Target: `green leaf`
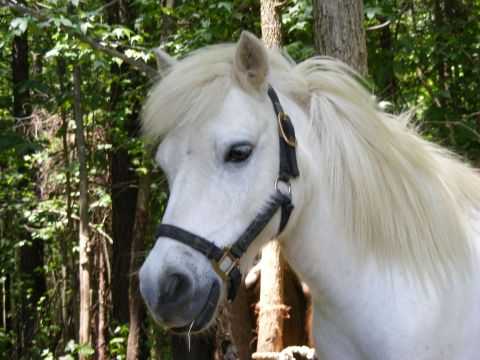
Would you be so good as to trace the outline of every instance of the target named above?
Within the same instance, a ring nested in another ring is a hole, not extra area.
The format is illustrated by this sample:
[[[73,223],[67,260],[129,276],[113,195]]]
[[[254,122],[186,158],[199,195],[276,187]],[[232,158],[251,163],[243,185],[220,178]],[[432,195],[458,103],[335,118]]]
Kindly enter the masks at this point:
[[[118,38],[122,38],[124,33],[122,28],[117,28],[112,31],[112,33]]]
[[[174,14],[174,10],[173,8],[165,7],[162,6],[161,8],[161,12],[164,14],[168,15],[172,15]]]
[[[78,346],[78,353],[79,355],[88,356],[92,355],[96,352],[94,350],[89,343],[86,343]]]
[[[73,360],[75,359],[72,355],[68,354],[67,355],[61,356],[60,355],[59,360]]]
[[[68,19],[65,18],[61,18],[60,21],[61,24],[67,27],[71,27],[73,26],[72,22]]]
[[[58,56],[59,54],[59,50],[55,48],[50,50],[45,54],[45,58],[54,57]]]
[[[124,343],[125,341],[125,339],[121,337],[115,337],[111,339],[109,343],[112,344],[120,343]]]
[[[24,33],[27,28],[28,22],[28,20],[27,19],[22,17],[23,18],[16,18],[11,21],[10,25],[11,29],[19,29],[21,33]]]
[[[233,5],[229,2],[221,2],[217,3],[217,5],[218,8],[223,8],[227,10],[228,11],[232,10],[231,9],[231,5]]]
[[[79,0],[71,0],[72,5],[76,7],[78,7],[79,3]]]
[[[65,347],[65,351],[72,353],[74,352],[76,348],[76,344],[74,340],[72,339],[68,341]]]
[[[366,10],[366,14],[368,19],[372,19],[377,15],[379,15],[383,13],[382,9],[379,7],[374,7],[372,8],[367,8]]]

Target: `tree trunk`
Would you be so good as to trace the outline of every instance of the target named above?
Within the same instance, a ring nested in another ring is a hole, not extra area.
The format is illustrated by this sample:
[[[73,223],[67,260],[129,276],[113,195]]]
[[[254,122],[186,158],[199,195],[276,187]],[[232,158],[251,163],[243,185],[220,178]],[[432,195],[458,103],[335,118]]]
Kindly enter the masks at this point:
[[[75,337],[75,326],[79,321],[79,304],[77,304],[78,292],[78,279],[76,275],[74,254],[72,252],[73,245],[71,233],[74,228],[72,213],[73,209],[71,173],[70,168],[70,153],[68,137],[69,129],[66,108],[61,103],[62,131],[62,152],[65,170],[65,186],[67,213],[67,225],[60,243],[61,259],[62,259],[61,270],[62,282],[60,299],[61,297],[62,337],[64,341]],[[66,65],[64,59],[59,59],[58,64],[58,73],[60,90],[63,95],[66,90],[65,83]],[[73,309],[73,314],[69,314],[69,309]],[[69,321],[72,316],[73,322]],[[67,293],[70,288],[70,294]]]
[[[112,236],[113,240],[112,253],[112,295],[113,317],[121,323],[125,324],[129,322],[128,291],[128,275],[130,264],[130,254],[133,231],[133,226],[135,214],[135,206],[137,195],[136,183],[137,179],[133,171],[132,159],[126,149],[118,149],[111,154],[111,179],[112,183],[111,187],[112,207]]]
[[[314,32],[316,51],[318,55],[330,56],[341,60],[351,66],[362,75],[367,75],[367,57],[365,37],[365,30],[363,24],[364,10],[363,1],[359,0],[313,0],[314,28]]]
[[[4,281],[2,284],[2,311],[3,309],[2,316],[2,331],[6,334],[12,330],[12,320],[13,316],[12,311],[12,306],[11,299],[12,295],[11,291],[11,274],[7,274]],[[3,350],[5,354],[13,354],[16,352],[12,351],[13,343],[9,342],[5,344],[5,345]],[[12,356],[12,360],[16,360],[18,356]]]
[[[446,60],[441,50],[446,42],[443,36],[440,32],[435,38],[437,53],[435,59],[435,66],[439,80],[438,85],[440,89],[445,91],[447,87],[446,84],[446,77],[447,73],[446,66]],[[434,8],[435,24],[438,29],[442,29],[445,25],[444,16],[442,7],[441,0],[434,0]],[[444,98],[439,96],[440,107],[443,108],[445,104],[444,103]]]
[[[17,124],[20,125],[20,123],[31,115],[30,93],[28,88],[21,88],[29,78],[29,58],[28,35],[26,30],[22,35],[13,37],[12,50],[12,71],[13,93],[13,115]]]
[[[257,297],[253,302],[249,303],[249,295],[246,288],[243,284],[239,288],[234,301],[226,304],[219,319],[219,324],[217,332],[217,356],[220,360],[245,359],[251,359],[254,348],[254,336],[253,330],[256,324],[251,315],[251,304],[255,303],[258,299]]]
[[[174,20],[173,16],[167,13],[165,13],[162,18],[162,32],[161,37],[160,44],[164,44],[169,39],[173,32],[174,28]],[[162,5],[166,8],[173,9],[175,6],[175,0],[164,0],[166,1],[161,1]]]
[[[139,286],[138,271],[144,259],[142,255],[144,252],[144,248],[146,228],[148,221],[149,204],[151,180],[151,169],[148,169],[148,172],[140,177],[139,182],[137,201],[130,260],[129,297],[129,312],[130,324],[126,360],[135,360],[140,358],[141,332],[141,324],[145,316],[145,311],[139,291]]]
[[[381,70],[384,74],[382,79],[384,84],[381,84],[381,88],[384,93],[383,94],[388,100],[393,101],[396,99],[397,87],[397,83],[394,70],[394,53],[392,37],[391,24],[389,24],[380,29],[379,32],[380,46],[383,57],[384,62],[384,66]],[[380,23],[384,23],[389,19],[385,18],[380,18]]]
[[[261,267],[261,277],[259,309],[258,328],[258,339],[257,352],[280,352],[283,348],[283,327],[285,315],[283,280],[283,261],[281,253],[280,244],[275,240],[271,240],[264,248],[262,252]]]
[[[265,246],[262,252],[261,267],[261,280],[258,323],[258,335],[257,352],[280,352],[283,348],[283,326],[285,314],[284,308],[283,279],[283,260],[279,243],[275,239]],[[281,13],[281,9],[276,0],[261,0],[261,16],[262,38],[265,45],[270,48],[281,48],[283,44]]]
[[[107,294],[105,275],[106,270],[105,268],[105,264],[107,260],[103,252],[104,247],[102,243],[106,241],[103,237],[98,240],[97,246],[98,266],[98,325],[97,329],[98,333],[97,346],[97,360],[108,360],[107,351],[107,341],[105,337],[106,321],[106,292]]]
[[[130,255],[135,215],[135,206],[137,199],[137,183],[138,179],[135,174],[131,156],[125,146],[118,144],[113,138],[114,150],[111,154],[111,188],[112,210],[112,236],[113,240],[112,253],[112,296],[113,318],[124,324],[129,322],[129,299],[128,285],[129,281]],[[128,26],[127,4],[124,0],[120,0],[113,8],[113,12],[109,18],[109,24],[120,24]],[[128,89],[124,88],[120,81],[114,81],[111,87],[111,107],[110,111],[114,112],[122,96]],[[138,115],[135,111],[124,120],[123,130],[133,137],[138,126],[137,121]],[[128,70],[128,66],[113,64],[111,70],[113,77],[119,77]]]
[[[281,12],[281,7],[277,4],[280,3],[276,0],[261,0],[261,18],[262,40],[265,45],[270,48],[280,48],[283,44],[283,34]]]
[[[24,240],[27,240],[25,245],[20,248],[20,253],[18,266],[20,278],[18,282],[10,282],[11,287],[17,287],[16,293],[19,286],[21,297],[17,298],[19,312],[16,325],[18,338],[17,340],[19,357],[28,357],[28,354],[32,347],[32,339],[36,329],[35,314],[36,306],[41,296],[45,293],[46,289],[45,279],[42,271],[43,263],[43,243],[41,239],[37,238],[32,238],[30,232],[25,230],[23,236]],[[24,86],[29,79],[29,57],[28,34],[26,30],[22,35],[13,37],[12,48],[12,71],[13,93],[13,115],[17,129],[25,129],[21,136],[29,139],[28,130],[32,114],[32,107],[30,101],[30,92],[28,88]],[[27,172],[31,171],[25,166],[20,171]],[[27,293],[31,291],[30,297],[27,300]],[[31,177],[36,177],[33,173]]]
[[[80,70],[77,64],[74,68],[74,116],[76,127],[76,138],[77,154],[79,162],[79,188],[80,198],[79,209],[80,213],[79,234],[79,277],[80,299],[79,339],[79,344],[85,344],[90,341],[91,331],[90,327],[91,315],[91,308],[90,293],[91,289],[90,282],[89,240],[88,227],[89,220],[88,217],[88,190],[86,148],[84,133],[81,93],[81,85]],[[86,357],[79,355],[80,359],[85,359]]]

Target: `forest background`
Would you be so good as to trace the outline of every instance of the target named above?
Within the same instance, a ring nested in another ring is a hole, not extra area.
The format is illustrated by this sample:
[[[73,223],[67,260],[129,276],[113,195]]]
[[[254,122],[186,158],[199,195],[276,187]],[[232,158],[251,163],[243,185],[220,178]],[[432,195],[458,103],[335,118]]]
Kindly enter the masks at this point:
[[[243,28],[260,36],[260,2],[253,0],[214,1],[148,0],[69,0],[20,1],[0,0],[0,228],[0,359],[44,359],[84,357],[125,359],[130,335],[137,330],[145,358],[170,358],[170,341],[167,332],[149,319],[136,293],[134,272],[152,244],[155,225],[160,221],[168,196],[168,187],[161,173],[153,165],[139,137],[139,119],[143,102],[156,78],[154,49],[159,46],[176,58],[205,45],[237,40]],[[393,113],[411,110],[414,121],[426,138],[451,148],[477,167],[480,163],[480,0],[365,0],[364,5],[368,72],[366,77],[381,106]],[[285,52],[297,62],[315,55],[314,12],[311,0],[287,0],[280,2]],[[82,317],[87,312],[87,340],[82,340]],[[89,301],[87,308],[79,308],[82,295]]]

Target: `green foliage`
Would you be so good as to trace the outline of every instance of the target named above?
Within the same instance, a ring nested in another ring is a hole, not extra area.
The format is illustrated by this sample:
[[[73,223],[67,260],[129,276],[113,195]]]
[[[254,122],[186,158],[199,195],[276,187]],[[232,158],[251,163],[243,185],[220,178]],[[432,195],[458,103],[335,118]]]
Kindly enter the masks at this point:
[[[127,325],[121,325],[115,327],[113,334],[109,342],[109,354],[110,358],[118,360],[124,360],[126,357],[128,337],[129,330]]]
[[[170,53],[174,55],[183,55],[191,51],[209,44],[236,41],[242,30],[248,30],[257,34],[261,34],[259,16],[260,10],[258,1],[248,0],[218,1],[212,0],[197,1],[193,7],[190,1],[180,1],[178,5],[173,9],[162,8],[163,11],[173,17],[176,21],[177,27],[175,32],[165,44],[165,49]]]
[[[236,41],[241,31],[245,29],[260,35],[260,3],[254,0],[202,1],[177,0],[175,9],[167,8],[157,0],[141,0],[125,2],[129,20],[120,24],[113,8],[102,8],[107,2],[92,0],[46,0],[36,7],[42,18],[14,13],[5,7],[0,9],[0,230],[0,283],[12,303],[24,304],[34,320],[33,337],[27,358],[71,359],[94,351],[96,344],[76,345],[72,334],[64,338],[62,326],[66,323],[72,331],[74,319],[61,319],[60,309],[64,300],[71,318],[75,305],[75,276],[78,266],[78,181],[79,166],[75,152],[73,112],[72,75],[74,66],[80,67],[82,78],[81,88],[88,161],[90,234],[93,240],[92,255],[101,249],[111,256],[111,246],[104,234],[111,234],[112,222],[111,180],[109,171],[113,153],[124,152],[131,156],[134,173],[139,176],[148,171],[143,159],[146,152],[138,135],[138,121],[141,107],[152,84],[145,76],[125,63],[78,40],[77,35],[85,35],[107,47],[120,51],[132,58],[155,66],[153,51],[163,38],[162,48],[177,58],[208,44]],[[476,162],[480,156],[480,118],[478,106],[480,102],[480,34],[479,27],[480,1],[474,0],[449,2],[453,7],[445,8],[446,1],[366,0],[365,5],[365,24],[367,28],[382,25],[379,29],[367,31],[369,77],[382,104],[394,112],[415,109],[414,118],[429,139],[449,146]],[[297,62],[314,55],[312,0],[289,0],[283,3],[282,19],[287,53]],[[13,38],[26,32],[29,40],[30,79],[19,86],[29,92],[34,115],[27,119],[14,119],[12,115],[13,95],[11,64]],[[164,213],[168,195],[165,178],[155,168],[148,233],[153,234],[155,225]],[[108,312],[109,327],[106,332],[108,357],[125,359],[128,325],[118,325]],[[144,325],[148,336],[146,342],[152,358],[169,358],[168,334],[148,319]],[[37,240],[42,244],[45,253],[43,266],[31,274],[19,274],[19,254]],[[0,329],[0,354],[19,348],[19,335],[11,329]],[[46,278],[48,290],[34,302],[32,281],[35,274],[41,274]],[[18,321],[19,309],[11,308],[7,315],[8,322]],[[167,15],[171,23],[171,34],[163,33]],[[92,297],[97,305],[100,297],[95,288]],[[62,284],[67,284],[65,298],[61,300]],[[24,4],[33,8],[33,1],[27,0]],[[146,238],[153,242],[153,235]]]
[[[56,360],[54,359],[63,360],[72,360],[76,359],[80,355],[85,356],[89,356],[94,354],[95,352],[89,343],[81,345],[77,344],[74,340],[69,340],[66,344],[64,350],[64,355],[60,355],[58,358],[53,354],[51,350],[47,349],[44,349],[41,354],[41,359],[46,360]]]
[[[294,0],[290,2],[283,13],[282,22],[283,22],[285,38],[285,51],[294,59],[298,62],[314,56],[315,52],[314,46],[313,21],[313,10],[311,0],[305,1]]]
[[[459,1],[446,2],[438,1],[427,4],[421,1],[404,2],[396,1],[377,1],[371,0],[366,2],[366,27],[390,22],[388,26],[367,33],[369,72],[378,90],[379,97],[384,98],[392,102],[397,112],[410,107],[416,110],[415,118],[427,136],[436,141],[450,147],[477,163],[480,154],[478,129],[480,124],[478,113],[480,76],[479,58],[480,38],[479,18],[480,2],[476,1],[463,2]]]

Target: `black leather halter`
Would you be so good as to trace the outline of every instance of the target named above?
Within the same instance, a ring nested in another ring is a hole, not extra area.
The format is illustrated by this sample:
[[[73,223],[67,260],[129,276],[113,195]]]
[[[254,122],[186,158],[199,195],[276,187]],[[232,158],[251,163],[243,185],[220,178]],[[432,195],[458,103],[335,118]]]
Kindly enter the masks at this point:
[[[171,238],[191,247],[203,254],[209,259],[213,268],[222,279],[229,283],[228,300],[233,301],[241,281],[242,275],[239,268],[239,259],[246,251],[249,246],[266,226],[277,210],[281,209],[281,217],[277,236],[282,232],[286,225],[293,209],[291,196],[290,179],[298,177],[299,173],[296,157],[295,148],[297,144],[294,127],[288,115],[284,112],[277,95],[273,88],[269,87],[268,94],[273,106],[278,121],[280,148],[280,165],[279,174],[275,182],[275,191],[266,206],[249,225],[236,241],[232,245],[220,248],[212,242],[178,227],[166,224],[159,225],[155,238],[164,237]],[[280,189],[279,183],[284,183],[286,189]]]

